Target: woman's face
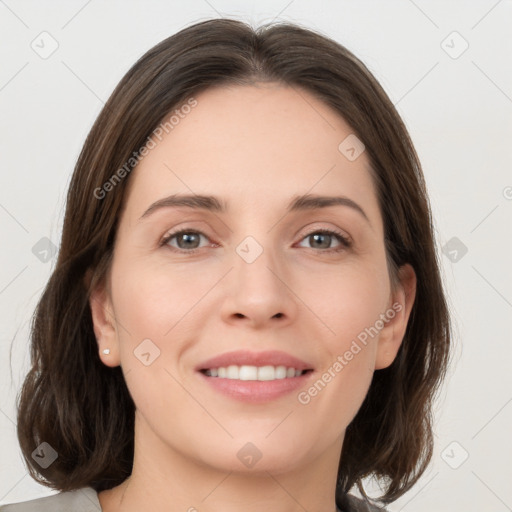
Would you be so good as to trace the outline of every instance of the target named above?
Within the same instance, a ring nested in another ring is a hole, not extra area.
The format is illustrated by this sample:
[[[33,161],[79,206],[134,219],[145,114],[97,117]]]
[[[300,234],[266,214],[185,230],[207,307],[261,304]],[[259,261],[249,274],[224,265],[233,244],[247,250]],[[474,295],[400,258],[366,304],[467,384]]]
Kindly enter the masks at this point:
[[[414,295],[414,273],[403,273],[403,287],[391,291],[384,246],[383,225],[365,151],[358,144],[349,126],[333,110],[305,91],[274,84],[212,88],[195,97],[197,104],[168,129],[133,171],[118,229],[106,295],[98,291],[90,300],[102,360],[109,366],[121,365],[136,408],[136,450],[153,458],[174,455],[225,471],[269,470],[276,473],[305,465],[322,456],[333,467],[337,466],[345,429],[357,412],[369,388],[374,370],[388,366],[393,361],[403,336]],[[241,350],[241,357],[213,362],[207,360]],[[174,206],[169,198],[189,197]],[[207,376],[203,371],[209,368],[220,376]],[[319,197],[344,199],[333,201],[311,199]],[[309,371],[297,377],[292,369]]]

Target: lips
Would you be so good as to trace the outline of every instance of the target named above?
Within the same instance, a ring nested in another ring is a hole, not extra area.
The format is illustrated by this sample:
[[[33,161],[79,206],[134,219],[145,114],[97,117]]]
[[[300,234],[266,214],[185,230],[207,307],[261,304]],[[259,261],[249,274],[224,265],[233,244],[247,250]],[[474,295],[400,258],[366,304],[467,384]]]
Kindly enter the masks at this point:
[[[310,363],[282,351],[262,351],[258,352],[243,350],[238,350],[219,355],[202,362],[195,367],[198,376],[205,385],[229,399],[249,404],[264,404],[287,396],[310,382],[316,373]],[[249,371],[254,373],[254,367],[258,367],[258,380],[250,379],[244,380],[228,375],[232,370]],[[268,380],[259,380],[261,369],[264,373],[274,368],[281,372],[281,376]],[[283,378],[282,371],[285,367],[287,371],[295,369],[298,374]],[[211,374],[213,369],[217,376]],[[217,375],[221,372],[227,375]]]
[[[307,385],[316,374],[312,365],[308,362],[281,351],[273,350],[258,352],[252,352],[245,350],[238,350],[213,357],[197,365],[195,369],[200,379],[205,385],[229,399],[254,405],[258,404],[262,405],[287,396]],[[295,370],[295,376],[290,375]],[[257,369],[257,378],[255,374]]]
[[[259,367],[266,366],[285,366],[288,368],[292,367],[298,370],[314,370],[311,364],[296,357],[281,351],[268,351],[254,352],[243,350],[238,350],[219,355],[204,361],[195,367],[195,371],[202,371],[214,368],[227,367],[231,365],[242,366],[255,366]]]

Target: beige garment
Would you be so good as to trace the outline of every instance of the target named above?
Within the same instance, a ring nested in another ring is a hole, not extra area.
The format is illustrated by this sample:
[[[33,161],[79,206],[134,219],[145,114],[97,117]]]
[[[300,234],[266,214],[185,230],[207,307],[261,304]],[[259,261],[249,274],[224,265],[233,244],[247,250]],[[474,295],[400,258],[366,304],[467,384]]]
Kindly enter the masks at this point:
[[[97,493],[93,488],[87,487],[75,491],[63,492],[49,496],[28,501],[6,505],[0,505],[0,512],[101,512],[101,508]]]

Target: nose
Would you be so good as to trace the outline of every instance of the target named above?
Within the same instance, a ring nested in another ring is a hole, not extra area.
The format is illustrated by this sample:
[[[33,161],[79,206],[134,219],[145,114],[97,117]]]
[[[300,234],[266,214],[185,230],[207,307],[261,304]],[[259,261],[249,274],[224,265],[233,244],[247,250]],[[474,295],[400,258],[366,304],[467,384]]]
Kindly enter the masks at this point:
[[[273,326],[284,326],[292,322],[297,312],[297,304],[295,296],[290,286],[290,276],[283,264],[277,260],[270,249],[264,248],[262,253],[253,261],[249,262],[235,252],[233,259],[233,268],[228,277],[221,311],[222,319],[226,322],[234,324],[243,323],[250,327],[258,329]]]

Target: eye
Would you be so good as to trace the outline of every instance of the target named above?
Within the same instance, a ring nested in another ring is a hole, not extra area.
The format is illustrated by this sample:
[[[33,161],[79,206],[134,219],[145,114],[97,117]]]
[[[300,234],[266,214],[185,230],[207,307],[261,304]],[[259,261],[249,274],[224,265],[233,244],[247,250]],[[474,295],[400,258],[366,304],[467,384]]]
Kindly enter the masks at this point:
[[[321,229],[321,230],[312,231],[301,240],[309,240],[313,249],[324,249],[320,252],[339,252],[351,247],[352,243],[350,239],[342,233],[332,230]],[[160,246],[168,245],[173,251],[193,253],[197,252],[200,247],[201,237],[209,241],[209,238],[203,233],[197,230],[184,229],[167,234],[160,243]],[[338,245],[334,247],[331,246],[333,240],[338,242]],[[175,244],[170,242],[175,240]]]
[[[325,249],[326,250],[321,252],[338,252],[350,248],[352,244],[349,238],[340,232],[322,229],[320,230],[312,231],[301,240],[307,240],[311,243],[313,248]],[[332,248],[330,243],[334,240],[338,241],[338,245]]]
[[[192,253],[196,252],[200,243],[200,238],[203,237],[208,240],[210,240],[200,231],[185,229],[179,231],[167,234],[162,240],[160,244],[161,246],[168,245],[172,248],[181,251]],[[172,239],[176,239],[177,246],[170,243]]]

